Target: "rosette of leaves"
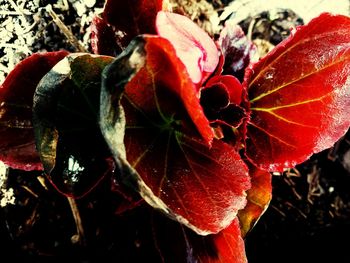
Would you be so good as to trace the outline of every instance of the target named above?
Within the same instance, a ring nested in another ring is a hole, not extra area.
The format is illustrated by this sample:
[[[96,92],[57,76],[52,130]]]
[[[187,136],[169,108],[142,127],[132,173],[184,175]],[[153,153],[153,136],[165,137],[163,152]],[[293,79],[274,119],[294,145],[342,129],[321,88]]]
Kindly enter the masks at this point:
[[[98,186],[100,180],[111,173],[116,174],[118,182],[123,185],[123,195],[135,191],[145,202],[140,206],[149,206],[132,215],[139,217],[144,213],[145,222],[140,223],[142,228],[153,229],[143,237],[157,253],[133,255],[139,259],[164,262],[215,262],[246,262],[243,238],[266,209],[271,198],[271,172],[290,168],[316,153],[332,146],[349,129],[350,97],[349,79],[350,65],[350,18],[338,15],[322,14],[305,26],[298,27],[293,34],[258,62],[251,61],[255,48],[237,26],[228,23],[216,43],[187,17],[166,11],[166,5],[161,1],[107,1],[103,14],[92,21],[92,48],[97,55],[57,53],[35,54],[18,65],[0,87],[1,121],[0,157],[8,166],[24,169],[43,169],[57,189],[67,195],[82,197]],[[153,207],[167,216],[151,216]],[[243,83],[238,79],[243,69],[245,73]],[[14,125],[18,119],[27,125]],[[18,132],[23,135],[24,140],[17,140]]]

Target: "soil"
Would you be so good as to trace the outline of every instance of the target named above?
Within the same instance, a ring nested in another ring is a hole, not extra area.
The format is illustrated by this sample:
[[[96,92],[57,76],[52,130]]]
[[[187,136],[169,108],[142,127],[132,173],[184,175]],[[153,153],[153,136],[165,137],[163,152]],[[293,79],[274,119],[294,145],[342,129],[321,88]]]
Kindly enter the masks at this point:
[[[256,226],[248,235],[246,241],[247,254],[251,262],[336,262],[343,263],[350,262],[350,256],[348,252],[348,244],[347,240],[350,233],[350,172],[349,168],[350,138],[350,132],[333,147],[313,156],[307,161],[288,172],[273,177],[273,198],[269,207]]]
[[[250,263],[273,262],[332,262],[343,263],[350,262],[347,239],[350,233],[350,131],[335,146],[311,157],[308,161],[281,174],[275,173],[273,177],[273,198],[269,207],[253,230],[247,235],[246,242],[247,257]],[[115,216],[115,193],[104,190],[111,178],[106,178],[98,189],[94,190],[87,198],[73,201],[63,196],[56,191],[40,172],[24,172],[10,169],[5,185],[0,184],[0,197],[8,193],[8,205],[0,209],[0,230],[1,256],[12,260],[24,259],[28,262],[59,262],[63,259],[78,262],[103,262],[103,256],[112,258],[117,263],[118,249],[113,241],[112,232],[106,226],[114,226],[118,222],[111,222]],[[91,50],[88,39],[89,33],[87,28],[93,14],[101,11],[102,1],[61,0],[57,1],[44,0],[24,1],[0,0],[0,83],[18,61],[37,51],[50,51],[64,49],[71,51],[82,49]],[[248,36],[258,44],[261,55],[290,34],[290,28],[303,23],[302,19],[289,10],[280,10],[272,16],[268,13],[262,13],[241,23]],[[229,1],[187,1],[191,2],[206,2],[197,9],[182,8],[182,12],[190,14],[193,18],[201,21],[204,28],[214,35],[223,21],[219,21],[215,26],[208,27],[208,21],[218,21],[219,16]],[[85,235],[90,237],[88,247],[84,246],[85,240],[79,239],[78,233],[82,229],[77,229],[72,210],[75,204],[79,207],[84,226]],[[52,4],[52,9],[77,39],[79,44],[66,37],[45,8],[48,4]]]

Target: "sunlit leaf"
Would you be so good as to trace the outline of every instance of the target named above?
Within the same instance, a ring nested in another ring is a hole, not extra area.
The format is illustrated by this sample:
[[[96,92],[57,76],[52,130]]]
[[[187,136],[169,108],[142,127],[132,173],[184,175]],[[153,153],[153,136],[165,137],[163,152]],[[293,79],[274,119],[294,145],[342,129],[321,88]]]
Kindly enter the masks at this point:
[[[247,263],[247,259],[245,253],[245,248],[243,238],[242,240],[238,219],[235,219],[228,227],[224,229],[218,234],[206,237],[206,241],[203,237],[203,244],[207,244],[198,250],[198,258],[199,262],[206,263]]]
[[[260,169],[256,167],[252,164],[248,162],[245,163],[248,163],[250,178],[251,176],[251,188],[247,192],[247,204],[245,208],[239,211],[238,216],[240,221],[242,236],[244,237],[252,228],[268,207],[272,197],[272,175],[268,172]]]
[[[98,119],[101,76],[102,69],[111,62],[114,58],[102,56],[94,56],[87,54],[76,54],[68,56],[54,67],[40,82],[35,92],[33,109],[34,115],[33,121],[35,130],[36,143],[45,171],[58,190],[70,196],[80,197],[88,192],[107,174],[111,172],[114,166],[111,154],[101,134],[98,123]]]
[[[123,153],[120,149],[120,139],[123,135],[118,127],[123,123],[119,115],[120,110],[112,100],[104,99],[101,106],[101,116],[112,116],[103,122],[109,125],[102,125],[105,137],[114,154],[116,161],[130,168],[125,168],[125,177],[129,176],[128,183],[132,182],[147,202],[172,218],[184,224],[200,234],[216,233],[229,225],[235,217],[238,210],[245,206],[245,192],[250,185],[246,166],[233,147],[219,140],[212,140],[210,148],[206,140],[205,129],[211,132],[210,126],[203,113],[196,93],[196,88],[189,77],[183,64],[179,61],[171,44],[166,39],[148,36],[133,42],[123,54],[112,64],[104,72],[105,83],[110,83],[101,90],[113,98],[118,98],[123,86],[128,81],[121,103],[125,111],[125,146],[126,160],[123,160]],[[133,77],[129,82],[127,72]],[[106,100],[110,105],[104,105]],[[125,72],[120,72],[121,67]]]
[[[350,65],[350,18],[338,15],[332,15],[325,13],[311,21],[308,25],[297,28],[295,33],[275,48],[271,53],[249,68],[245,77],[245,86],[247,87],[251,106],[251,118],[248,127],[247,155],[262,168],[272,171],[290,167],[305,160],[312,154],[332,146],[348,129],[350,122],[350,89],[349,85]]]
[[[5,162],[9,167],[26,170],[42,170],[42,165],[39,156],[35,148],[34,135],[32,124],[32,113],[33,97],[35,89],[40,80],[55,64],[66,56],[69,53],[65,51],[57,51],[59,52],[36,53],[19,63],[11,72],[0,87],[0,160]]]

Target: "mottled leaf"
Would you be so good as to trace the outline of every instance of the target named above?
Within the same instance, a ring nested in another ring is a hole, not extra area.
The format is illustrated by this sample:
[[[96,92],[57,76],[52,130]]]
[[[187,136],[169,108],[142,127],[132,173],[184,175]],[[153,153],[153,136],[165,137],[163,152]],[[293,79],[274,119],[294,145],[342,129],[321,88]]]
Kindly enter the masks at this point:
[[[245,206],[245,192],[250,185],[246,166],[232,146],[214,139],[211,148],[203,138],[207,138],[203,131],[211,128],[202,111],[196,93],[196,88],[189,77],[184,66],[177,57],[171,44],[165,38],[146,36],[133,42],[126,51],[104,71],[105,84],[110,83],[101,91],[112,97],[108,103],[114,106],[104,105],[108,99],[101,100],[101,110],[102,116],[111,116],[110,120],[101,121],[108,125],[101,125],[106,139],[113,152],[117,162],[125,168],[125,176],[138,190],[146,201],[153,206],[161,210],[169,216],[191,228],[200,234],[216,233],[229,225],[235,217],[238,210]],[[126,82],[125,91],[121,103],[125,111],[125,144],[126,160],[123,159],[123,153],[120,149],[122,135],[122,121],[120,110],[114,102],[113,98],[118,98]],[[137,73],[129,82],[127,71],[132,76]]]
[[[287,39],[276,47],[271,53],[249,68],[246,73],[244,85],[247,87],[251,106],[251,119],[248,126],[247,155],[262,168],[272,171],[290,167],[305,160],[312,154],[332,146],[348,129],[350,122],[350,89],[349,85],[350,65],[350,18],[343,16],[324,13],[311,21],[308,25],[300,27]]]
[[[37,147],[46,172],[53,183],[61,192],[78,198],[90,191],[102,178],[113,170],[114,166],[111,154],[101,134],[98,122],[99,103],[101,79],[101,73],[104,67],[111,62],[114,58],[101,56],[94,56],[87,54],[72,54],[57,64],[40,82],[35,92],[33,110],[34,115],[33,120]]]
[[[239,211],[238,216],[240,221],[242,236],[244,237],[251,230],[268,207],[272,197],[272,183],[271,185],[272,176],[268,171],[262,170],[258,168],[254,165],[246,161],[248,165],[249,169],[249,173],[251,178],[251,188],[247,192],[247,204],[245,208]]]
[[[10,73],[0,87],[0,160],[13,168],[25,170],[42,170],[42,165],[39,156],[35,148],[34,135],[32,124],[32,113],[33,97],[35,89],[40,80],[55,64],[66,56],[69,53],[65,51],[57,51],[59,52],[36,53],[19,63]]]
[[[193,82],[197,84],[203,83],[208,76],[215,70],[219,62],[219,54],[216,46],[213,40],[209,36],[209,35],[196,25],[193,21],[186,17],[178,14],[162,11],[157,14],[156,25],[157,31],[160,36],[169,40],[176,50],[176,54],[184,64]]]

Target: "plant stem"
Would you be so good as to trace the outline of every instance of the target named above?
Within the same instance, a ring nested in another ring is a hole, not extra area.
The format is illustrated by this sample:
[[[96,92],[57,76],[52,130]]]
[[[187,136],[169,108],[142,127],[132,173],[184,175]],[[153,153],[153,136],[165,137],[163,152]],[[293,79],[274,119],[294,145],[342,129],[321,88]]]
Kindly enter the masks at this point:
[[[75,222],[77,230],[77,235],[76,235],[72,237],[72,241],[75,243],[78,243],[83,246],[86,246],[86,242],[83,225],[82,226],[82,222],[77,204],[74,198],[70,197],[67,197]]]
[[[83,46],[68,28],[57,15],[53,10],[50,4],[46,8],[47,11],[52,18],[54,23],[55,23],[66,37],[68,40],[78,52],[82,52],[87,53],[87,51]]]

